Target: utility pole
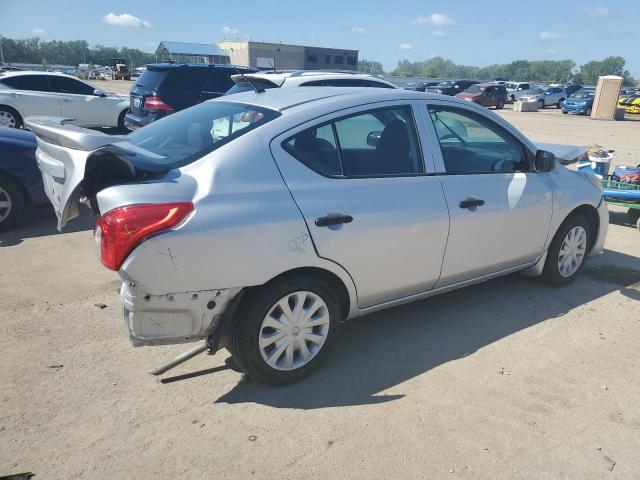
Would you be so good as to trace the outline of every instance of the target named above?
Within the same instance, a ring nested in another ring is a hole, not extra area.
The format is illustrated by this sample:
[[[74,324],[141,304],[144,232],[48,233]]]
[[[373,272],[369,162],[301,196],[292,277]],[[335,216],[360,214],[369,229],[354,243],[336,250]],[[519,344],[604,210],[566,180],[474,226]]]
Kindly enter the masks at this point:
[[[2,65],[4,64],[3,45],[3,38],[1,34],[0,37],[0,65]]]

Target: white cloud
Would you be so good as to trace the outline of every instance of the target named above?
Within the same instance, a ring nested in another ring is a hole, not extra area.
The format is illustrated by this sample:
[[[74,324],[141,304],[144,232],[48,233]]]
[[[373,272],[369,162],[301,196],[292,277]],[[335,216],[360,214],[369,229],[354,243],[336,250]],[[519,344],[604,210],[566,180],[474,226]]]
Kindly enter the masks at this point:
[[[148,21],[144,20],[129,14],[125,13],[117,15],[111,12],[103,17],[103,21],[108,24],[116,26],[124,27],[137,28],[149,28],[153,25]]]
[[[597,7],[581,7],[580,10],[585,13],[588,17],[594,18],[606,16],[609,14],[609,10],[605,7],[603,6],[599,6]]]
[[[414,48],[412,44],[407,43],[403,43],[399,45],[400,49],[405,50],[411,50]]]
[[[565,38],[567,38],[567,36],[563,34],[555,32],[550,32],[542,31],[544,32],[540,32],[539,37],[542,40],[555,40]]]
[[[233,35],[238,34],[238,30],[229,26],[226,25],[222,27],[221,32],[226,35]]]
[[[41,35],[45,33],[46,32],[42,29],[36,27],[32,29],[32,34],[37,35]]]
[[[426,25],[438,26],[451,25],[455,24],[455,21],[445,14],[441,13],[433,13],[427,16],[419,16],[414,19],[413,23],[421,26]]]
[[[444,31],[440,30],[435,30],[437,31],[432,32],[432,35],[436,37],[446,37],[446,33]]]
[[[351,29],[352,33],[365,34],[367,33],[367,31],[364,27],[356,26],[352,26]]]
[[[549,54],[553,55],[558,53],[558,50],[553,48],[551,48],[546,50],[546,53]]]

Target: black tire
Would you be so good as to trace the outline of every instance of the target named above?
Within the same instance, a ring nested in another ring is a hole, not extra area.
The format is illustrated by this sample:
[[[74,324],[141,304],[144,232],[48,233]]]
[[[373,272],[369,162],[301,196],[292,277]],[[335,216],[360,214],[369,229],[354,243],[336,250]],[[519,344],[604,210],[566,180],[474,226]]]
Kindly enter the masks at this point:
[[[629,223],[632,224],[636,224],[640,218],[640,209],[636,209],[630,208],[627,211],[627,218]]]
[[[566,285],[574,280],[583,267],[587,256],[591,248],[592,236],[591,226],[585,217],[578,214],[574,214],[567,218],[560,227],[556,233],[549,247],[542,276],[546,282],[554,286],[561,286]],[[574,273],[569,276],[565,276],[561,275],[558,264],[560,249],[565,238],[569,232],[576,226],[581,226],[586,231],[587,237],[587,247],[581,263]]]
[[[510,97],[511,103],[514,103],[516,100],[515,95],[512,94]]]
[[[585,111],[585,115],[590,117],[592,112],[592,108],[590,107]]]
[[[537,103],[538,103],[538,109],[543,109],[545,108],[545,104],[544,100],[540,99]]]
[[[561,109],[563,106],[565,99],[563,98],[561,98],[558,102],[556,106],[559,109]]]
[[[124,130],[126,130],[125,123],[124,124],[125,117],[129,109],[125,109],[119,114],[118,121],[118,128]]]
[[[294,274],[247,292],[228,324],[228,348],[241,370],[255,381],[270,385],[282,385],[299,381],[316,369],[328,354],[342,316],[337,295],[327,283],[311,275]],[[301,367],[289,371],[279,370],[268,365],[262,356],[258,342],[263,321],[271,309],[285,296],[300,291],[312,292],[324,301],[329,315],[329,329],[324,343],[314,357]]]
[[[1,205],[8,201],[10,204],[10,208],[0,208],[0,231],[5,231],[16,224],[16,223],[23,215],[25,205],[25,201],[22,193],[18,185],[10,178],[4,175],[0,174],[0,199]]]
[[[496,109],[503,109],[505,104],[506,103],[502,100],[499,100],[497,106],[496,104]]]
[[[22,128],[24,124],[23,125],[23,120],[20,114],[16,110],[11,107],[7,106],[0,106],[0,115],[3,113],[8,114],[12,116],[15,122],[13,125],[4,125],[10,128]]]
[[[567,111],[563,109],[562,112],[562,113],[566,115],[567,113],[568,115],[568,111]]]

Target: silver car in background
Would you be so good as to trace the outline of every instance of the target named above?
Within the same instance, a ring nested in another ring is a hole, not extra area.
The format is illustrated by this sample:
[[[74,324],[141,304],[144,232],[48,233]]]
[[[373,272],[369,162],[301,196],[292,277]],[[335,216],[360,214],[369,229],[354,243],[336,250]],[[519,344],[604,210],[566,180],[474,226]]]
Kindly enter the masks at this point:
[[[536,86],[529,82],[506,82],[505,87],[507,91],[507,97],[508,101],[512,103],[520,99],[524,95],[528,94],[532,88],[536,88]]]
[[[527,94],[522,94],[519,100],[527,102],[536,102],[539,109],[543,109],[546,107],[555,105],[558,109],[562,108],[563,104],[567,97],[566,91],[563,87],[555,86],[544,86],[531,89]]]
[[[240,93],[206,102],[173,115],[123,137],[113,137],[50,120],[31,120],[28,125],[38,136],[37,159],[61,228],[78,213],[80,198],[100,216],[94,234],[101,262],[122,277],[121,297],[127,329],[135,347],[206,340],[211,351],[226,346],[241,369],[256,381],[281,385],[305,377],[326,355],[342,321],[514,272],[543,277],[553,285],[565,285],[576,277],[588,256],[602,253],[609,218],[598,177],[566,169],[561,163],[584,155],[585,148],[534,144],[502,118],[480,106],[449,97],[394,89],[297,88]]]

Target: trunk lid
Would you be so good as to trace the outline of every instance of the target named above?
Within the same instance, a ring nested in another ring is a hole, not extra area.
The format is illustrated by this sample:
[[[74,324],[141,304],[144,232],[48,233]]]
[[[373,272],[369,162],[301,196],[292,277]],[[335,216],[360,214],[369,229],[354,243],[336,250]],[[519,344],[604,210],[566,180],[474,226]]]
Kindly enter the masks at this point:
[[[154,168],[154,154],[126,142],[126,136],[113,136],[71,125],[65,125],[65,119],[55,118],[31,118],[26,121],[27,126],[36,134],[38,146],[36,152],[37,163],[42,175],[45,192],[53,206],[58,220],[58,230],[62,230],[68,221],[79,215],[79,204],[87,200],[90,206],[97,211],[95,196],[99,190],[114,184],[166,173],[166,167]]]

